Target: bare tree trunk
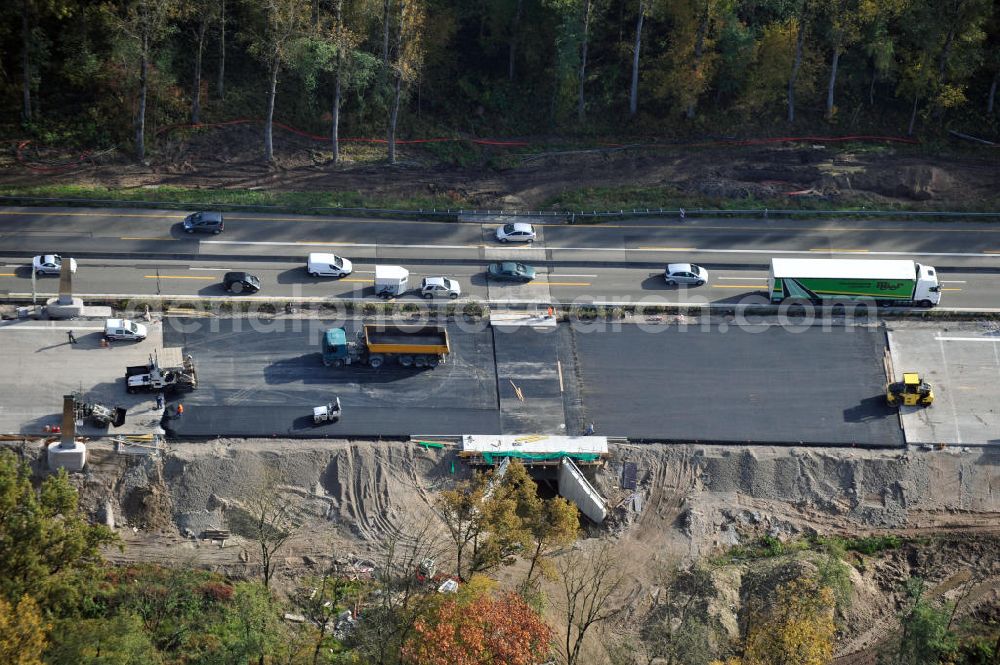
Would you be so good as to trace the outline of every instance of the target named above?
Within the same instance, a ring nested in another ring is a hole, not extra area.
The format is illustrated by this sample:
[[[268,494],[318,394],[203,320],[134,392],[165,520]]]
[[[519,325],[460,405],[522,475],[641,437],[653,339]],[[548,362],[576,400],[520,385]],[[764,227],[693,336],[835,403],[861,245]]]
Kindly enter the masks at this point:
[[[203,48],[205,36],[207,29],[207,19],[203,16],[200,20],[197,36],[197,44],[192,95],[191,121],[193,125],[200,123],[200,115],[201,105],[200,101],[201,93],[202,61]]]
[[[265,151],[264,160],[270,164],[273,160],[273,143],[272,130],[278,72],[280,65],[280,60],[277,54],[275,54],[271,63],[270,80],[266,115],[264,131]]]
[[[912,136],[914,129],[917,113],[918,106],[919,96],[915,94],[912,109],[911,115],[907,132],[907,136]]]
[[[339,129],[343,57],[342,51],[343,47],[342,32],[342,12],[343,0],[336,0],[336,16],[338,40],[336,68],[334,86],[333,104],[332,108],[331,135],[333,158],[335,164],[340,162]]]
[[[637,114],[639,72],[640,56],[642,33],[645,11],[645,0],[639,0],[638,17],[636,22],[631,79],[629,109],[629,116],[633,117]]]
[[[311,25],[314,30],[317,27],[319,22],[319,0],[312,0],[311,13]]]
[[[217,94],[220,99],[224,98],[225,53],[226,41],[226,21],[225,0],[220,0],[221,4],[220,19],[220,55],[217,85]]]
[[[1000,68],[995,73],[989,91],[987,103],[987,114],[992,114],[993,113],[995,97],[998,84],[998,79],[1000,79]]]
[[[388,159],[390,164],[396,164],[396,152],[395,148],[396,132],[402,85],[402,76],[397,73],[395,77],[393,102],[390,112],[387,140],[388,150]]]
[[[522,12],[523,0],[517,0],[516,9],[511,29],[511,36],[509,44],[508,77],[509,81],[513,82],[515,71],[515,57],[520,23]]]
[[[31,92],[31,62],[30,58],[31,38],[31,26],[29,16],[31,8],[30,0],[23,0],[22,5],[22,76],[23,80],[22,91],[23,96],[22,119],[23,123],[30,123],[32,119]]]
[[[585,0],[583,23],[583,31],[581,49],[581,57],[579,70],[578,93],[578,121],[583,122],[585,118],[585,95],[584,90],[589,42],[589,29],[592,7],[592,0]]]
[[[800,14],[796,43],[796,47],[792,70],[789,78],[787,95],[788,103],[788,123],[794,122],[795,110],[795,85],[801,64],[805,33],[806,28],[805,23],[804,16]]]
[[[147,37],[143,35],[140,46],[141,50],[140,55],[140,91],[135,130],[136,156],[137,161],[143,162],[145,157],[144,142],[145,118],[147,90],[148,48],[148,42]]]
[[[390,18],[391,0],[384,0],[383,5],[383,33],[382,56],[383,64],[388,65],[389,59],[389,47],[390,25]]]
[[[870,82],[869,91],[869,102],[870,106],[874,106],[874,94],[875,86],[878,76],[878,71],[873,61],[872,68],[872,74]]]
[[[827,121],[832,121],[834,116],[835,83],[837,77],[840,54],[839,44],[834,46],[831,63],[831,72],[828,84],[826,111],[826,117]]]
[[[693,59],[692,69],[696,72],[701,60],[704,47],[704,38],[708,28],[709,12],[709,7],[707,1],[697,31]],[[689,119],[694,119],[697,102],[697,96],[689,105],[686,112],[686,117]]]

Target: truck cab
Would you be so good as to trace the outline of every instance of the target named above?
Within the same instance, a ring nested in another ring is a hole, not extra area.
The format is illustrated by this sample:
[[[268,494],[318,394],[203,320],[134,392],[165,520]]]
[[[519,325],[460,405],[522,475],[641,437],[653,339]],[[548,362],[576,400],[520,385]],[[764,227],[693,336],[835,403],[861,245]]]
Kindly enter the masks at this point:
[[[351,363],[353,359],[346,332],[344,328],[330,328],[324,332],[322,339],[322,358],[325,366],[334,366],[339,367]]]
[[[924,307],[928,307],[938,305],[941,299],[941,292],[939,283],[935,268],[917,263],[916,266],[917,279],[914,291],[913,299],[914,303]]]

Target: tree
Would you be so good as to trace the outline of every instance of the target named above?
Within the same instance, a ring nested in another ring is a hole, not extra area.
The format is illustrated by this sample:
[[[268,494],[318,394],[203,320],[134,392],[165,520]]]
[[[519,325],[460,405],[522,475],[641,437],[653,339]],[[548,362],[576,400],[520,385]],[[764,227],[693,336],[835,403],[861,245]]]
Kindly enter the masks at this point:
[[[225,663],[249,663],[255,660],[262,665],[267,662],[268,657],[280,651],[284,641],[283,629],[279,622],[277,610],[269,590],[259,583],[246,582],[236,585],[233,601],[222,624],[214,629],[222,644],[226,657]]]
[[[226,51],[226,23],[227,19],[226,8],[226,0],[219,0],[219,12],[218,16],[219,22],[219,66],[217,76],[217,95],[220,100],[225,98],[225,73]]]
[[[493,570],[502,565],[513,563],[517,554],[524,551],[531,543],[531,535],[519,511],[523,507],[517,496],[523,489],[515,490],[506,477],[495,487],[490,488],[494,477],[492,473],[477,475],[474,479],[460,484],[455,489],[442,492],[438,506],[455,547],[456,557],[456,573],[461,580],[469,580],[473,574]],[[531,492],[535,488],[531,482]]]
[[[72,663],[76,665],[160,665],[164,660],[144,628],[142,620],[134,614],[124,613],[105,618],[83,619],[76,617],[60,622],[53,631],[53,644],[46,653],[47,661],[53,663]]]
[[[423,39],[424,23],[426,18],[423,0],[398,0],[398,9],[395,13],[395,23],[396,27],[394,44],[388,54],[387,66],[390,72],[391,88],[391,99],[387,133],[388,159],[391,164],[396,164],[396,133],[401,99],[406,87],[417,81],[423,62],[424,52]],[[389,0],[386,0],[386,8],[389,9]],[[387,23],[391,15],[387,14]]]
[[[637,114],[639,70],[641,45],[642,41],[642,33],[644,21],[647,11],[647,0],[638,0],[638,7],[633,52],[629,104],[629,114],[631,118]]]
[[[802,62],[805,38],[808,27],[807,13],[810,0],[799,0],[797,13],[794,20],[795,32],[795,48],[791,71],[788,81],[787,103],[788,111],[788,122],[793,124],[795,117],[795,88]]]
[[[899,616],[903,628],[896,654],[896,662],[900,665],[921,665],[940,662],[942,656],[954,650],[957,646],[956,636],[950,629],[950,612],[934,604],[926,598],[926,585],[921,578],[909,578],[905,586],[910,605]]]
[[[642,643],[646,648],[646,659],[650,662],[658,658],[662,659],[669,665],[677,663],[706,663],[712,655],[720,652],[727,641],[725,631],[718,620],[712,615],[711,606],[718,593],[711,571],[696,564],[684,568],[662,566],[658,572],[653,586],[657,589],[647,618],[641,629]]]
[[[119,26],[127,37],[131,39],[136,49],[139,62],[139,85],[138,102],[135,117],[135,155],[137,161],[142,162],[145,158],[145,147],[144,143],[148,85],[148,70],[150,62],[158,45],[172,30],[169,20],[176,9],[175,0],[130,0],[126,6],[124,18],[119,22]]]
[[[828,665],[832,660],[834,635],[836,631],[834,623],[834,594],[828,587],[824,587],[809,579],[796,579],[778,588],[773,602],[767,609],[757,608],[752,609],[746,639],[743,661],[743,665],[786,665],[791,662],[800,665]]]
[[[0,598],[0,662],[12,665],[42,665],[42,658],[47,642],[47,633],[50,627],[44,620],[36,601],[29,596],[23,596],[14,606],[5,599]]]
[[[353,587],[344,576],[339,565],[335,563],[318,578],[306,578],[303,582],[303,590],[295,596],[294,601],[296,606],[309,623],[317,628],[312,650],[311,665],[318,665],[322,650],[329,641],[329,627],[342,610],[341,604]]]
[[[560,647],[567,665],[576,665],[579,661],[584,638],[591,629],[619,614],[625,607],[614,600],[615,594],[619,592],[624,580],[624,573],[612,550],[609,542],[604,541],[592,552],[577,550],[558,559],[557,566],[560,581],[562,608],[564,614],[565,638]]]
[[[12,605],[21,604],[23,596],[29,596],[48,612],[57,616],[72,610],[89,588],[88,582],[101,559],[100,547],[117,541],[116,536],[104,525],[90,525],[78,509],[77,494],[64,470],[46,478],[37,492],[32,486],[28,467],[20,463],[11,451],[0,451],[0,571],[0,597]]]
[[[415,665],[533,665],[542,661],[547,653],[551,630],[537,613],[517,594],[508,593],[495,597],[482,594],[465,603],[456,598],[447,598],[415,621],[413,634],[402,649],[403,662]]]
[[[200,124],[202,75],[202,58],[206,33],[211,22],[215,20],[217,12],[220,8],[216,0],[188,0],[184,7],[185,13],[194,23],[192,34],[195,44],[195,55],[191,99],[191,124]]]
[[[258,483],[247,487],[243,493],[246,497],[244,509],[231,511],[227,516],[227,520],[234,531],[257,542],[258,556],[264,588],[269,590],[278,562],[278,554],[294,534],[295,526],[292,521],[289,502],[281,495],[276,477],[269,475]]]
[[[308,5],[306,0],[261,0],[259,6],[263,13],[264,28],[253,37],[250,49],[252,54],[265,64],[268,74],[267,103],[264,127],[264,161],[270,164],[273,160],[273,120],[278,78],[281,69],[288,54],[288,49],[293,40],[302,35],[308,21]]]

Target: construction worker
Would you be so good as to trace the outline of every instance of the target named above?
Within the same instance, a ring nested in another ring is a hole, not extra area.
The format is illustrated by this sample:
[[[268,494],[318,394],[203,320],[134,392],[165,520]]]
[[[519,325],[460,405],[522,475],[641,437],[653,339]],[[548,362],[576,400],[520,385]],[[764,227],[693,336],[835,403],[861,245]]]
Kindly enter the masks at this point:
[[[184,407],[182,403],[177,404],[176,412],[178,417],[182,416],[184,412]]]
[[[157,394],[156,399],[156,407],[159,411],[160,410],[164,408],[164,399],[162,394]]]
[[[78,342],[74,334],[73,330],[69,330],[67,334],[68,334],[68,343],[73,344],[77,344]]]

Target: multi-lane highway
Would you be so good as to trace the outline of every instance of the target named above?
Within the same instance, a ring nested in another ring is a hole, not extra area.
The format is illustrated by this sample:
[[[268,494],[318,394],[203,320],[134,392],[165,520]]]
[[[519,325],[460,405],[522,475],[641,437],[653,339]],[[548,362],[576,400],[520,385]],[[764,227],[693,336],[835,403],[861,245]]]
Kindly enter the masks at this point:
[[[80,265],[74,288],[80,296],[223,296],[220,279],[226,270],[246,270],[262,277],[261,297],[302,298],[370,298],[375,263],[401,264],[411,269],[411,288],[425,275],[445,275],[459,279],[464,297],[490,301],[724,303],[739,301],[765,288],[767,262],[774,256],[911,258],[939,267],[944,293],[942,308],[1000,309],[1000,227],[988,223],[836,220],[736,219],[639,219],[588,225],[537,222],[538,240],[533,246],[502,246],[492,237],[498,221],[460,221],[353,219],[261,213],[226,213],[226,230],[220,235],[187,235],[181,228],[184,212],[147,210],[0,208],[0,293],[20,296],[53,293],[58,285],[54,278],[31,279],[30,256],[54,252],[78,258]],[[304,271],[304,256],[311,251],[332,251],[354,260],[357,271],[343,280],[311,279]],[[514,258],[539,267],[540,277],[528,286],[488,282],[483,272],[487,262]],[[670,261],[697,262],[711,270],[710,284],[700,288],[669,288],[660,277],[661,266]]]

